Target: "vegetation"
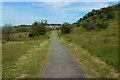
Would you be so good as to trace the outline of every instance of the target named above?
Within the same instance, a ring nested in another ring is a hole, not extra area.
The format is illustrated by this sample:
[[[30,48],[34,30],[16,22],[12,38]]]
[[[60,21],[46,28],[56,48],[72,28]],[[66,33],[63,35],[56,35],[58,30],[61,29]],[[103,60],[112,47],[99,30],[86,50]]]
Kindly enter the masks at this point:
[[[51,32],[52,28],[48,27],[44,27],[47,25],[47,21],[45,20],[46,21],[42,21],[40,22],[36,21],[31,25],[23,25],[13,26],[10,24],[5,24],[2,28],[2,43],[5,43],[11,41],[18,41],[27,40],[31,40],[33,38],[34,39],[39,36],[43,35],[47,35],[48,32]]]
[[[8,41],[10,41],[12,38],[13,33],[12,28],[13,26],[10,24],[6,24],[3,26],[2,33],[2,37],[3,35],[2,39],[4,39]]]
[[[80,18],[77,22],[74,23],[77,24],[78,27],[81,27],[86,29],[87,30],[95,30],[106,29],[108,26],[109,21],[114,19],[118,19],[118,16],[119,4],[111,6],[104,8],[99,9],[101,10],[93,10],[84,16],[82,17],[84,18]]]
[[[66,23],[61,24],[57,24],[57,25],[61,25],[61,27],[55,29],[59,30],[60,34],[70,47],[72,43],[72,47],[70,49],[72,48],[73,56],[81,64],[82,62],[82,67],[85,73],[89,75],[89,73],[93,76],[94,72],[96,72],[96,76],[102,77],[106,77],[115,76],[116,78],[116,72],[118,72],[119,71],[118,66],[118,20],[119,20],[118,16],[119,4],[111,6],[97,10],[93,10],[81,18],[76,22],[72,24]],[[49,49],[50,34],[51,28],[47,28],[46,25],[56,25],[54,24],[47,24],[46,20],[42,21],[36,21],[31,25],[23,25],[13,26],[10,24],[5,24],[2,28],[2,55],[2,59],[3,65],[2,63],[3,71],[2,69],[3,75],[2,73],[3,78],[13,78],[11,77],[20,78],[35,78],[39,76],[40,76],[42,70],[45,64],[45,61],[47,56],[47,52]],[[85,50],[87,53],[83,54]],[[97,55],[98,58],[94,59]],[[89,65],[89,64],[93,64],[94,65]],[[109,65],[109,67],[107,66],[105,65]],[[100,58],[100,60],[97,59]],[[90,66],[90,68],[87,67]],[[87,70],[84,69],[86,68]],[[103,72],[100,71],[102,70]]]
[[[82,22],[82,27],[86,29],[87,30],[97,30],[97,31],[101,29],[106,29],[108,27],[107,23],[103,22],[104,21],[100,21],[96,23],[95,23],[92,21],[88,19],[89,20],[86,20],[83,24]]]
[[[108,65],[105,61],[101,60],[101,58],[96,56],[96,55],[93,54],[92,56],[90,53],[87,49],[81,47],[79,43],[76,43],[72,41],[66,40],[66,38],[61,38],[61,42],[64,43],[65,48],[68,50],[69,50],[70,54],[75,62],[77,62],[78,66],[79,64],[80,70],[81,72],[84,77],[91,78],[118,78],[118,73],[116,73],[116,71]]]
[[[51,29],[49,29],[45,27],[46,23],[41,22],[37,22],[37,24],[35,27],[33,23],[32,27],[31,25],[23,25],[13,26],[10,24],[5,24],[2,28],[2,47],[2,68],[3,66],[2,73],[2,77],[5,78],[25,78],[23,77],[31,78],[35,78],[41,75],[43,69],[45,64],[45,60],[46,60],[48,54],[47,54],[49,50],[50,32]],[[29,37],[29,32],[33,31],[36,30],[37,36],[31,37]]]
[[[45,61],[46,60],[49,47],[49,41],[42,42],[44,41],[42,40],[47,40],[47,38],[43,38],[38,40],[33,40],[26,42],[13,42],[7,43],[2,45],[3,49],[3,61],[2,65],[3,69],[2,68],[3,73],[2,74],[3,78],[16,78],[18,77],[23,78],[25,77],[30,78],[34,78],[40,76],[42,70],[45,64],[44,60]]]
[[[39,22],[35,21],[32,25],[32,30],[29,35],[29,37],[33,37],[37,35],[39,36],[40,35],[45,35],[47,30],[48,29],[44,26],[47,24],[47,21],[43,22],[44,21]]]
[[[118,71],[118,10],[119,4],[111,6],[110,6],[106,8],[103,8],[99,10],[93,10],[87,14],[82,18],[81,18],[76,22],[73,25],[72,23],[72,27],[74,25],[73,31],[69,34],[60,35],[65,39],[65,40],[69,42],[77,45],[88,51],[91,55],[95,55],[102,59],[104,61],[117,71]]]
[[[13,26],[10,24],[5,24],[2,28],[2,43],[5,43],[11,41],[17,41],[24,40],[22,39],[26,37],[24,36],[28,36],[28,32],[30,31],[30,27],[26,27],[22,26],[24,27],[17,26]],[[16,35],[17,33],[17,37]],[[26,38],[27,40],[27,37]]]
[[[72,31],[71,26],[70,24],[66,22],[67,23],[63,23],[61,26],[61,32],[64,34],[70,33]]]

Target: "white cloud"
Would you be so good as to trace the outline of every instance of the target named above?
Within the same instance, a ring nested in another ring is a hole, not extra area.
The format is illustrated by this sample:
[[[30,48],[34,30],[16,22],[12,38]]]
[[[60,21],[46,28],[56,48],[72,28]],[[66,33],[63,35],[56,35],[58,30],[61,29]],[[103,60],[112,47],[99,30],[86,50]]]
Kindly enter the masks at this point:
[[[89,3],[80,3],[85,5],[74,6],[76,5],[74,5],[73,7],[72,2],[66,2],[68,3],[64,2],[59,3],[61,2],[52,2],[54,3],[50,2],[50,3],[45,3],[41,4],[37,3],[35,4],[36,3],[32,4],[35,6],[42,7],[47,7],[50,13],[51,13],[55,16],[54,17],[58,18],[58,19],[62,17],[62,19],[66,20],[65,19],[67,20],[73,18],[77,18],[78,20],[81,16],[80,13],[83,12],[88,12],[92,10],[93,9],[99,9],[103,7],[107,7],[109,4],[105,2],[100,3],[102,2],[93,3],[95,2]],[[67,7],[68,6],[70,7]]]
[[[2,0],[2,2],[119,2],[119,0]]]
[[[42,4],[38,5],[37,3],[37,6],[42,7],[40,6],[45,7],[47,7],[49,11],[47,11],[54,15],[51,20],[55,19],[56,21],[53,22],[60,21],[62,21],[63,22],[67,20],[69,20],[75,18],[82,17],[78,15],[80,14],[75,13],[71,13],[73,9],[67,8],[65,7],[71,4],[70,2],[65,3],[67,2],[64,3],[64,2],[59,3],[61,2],[54,2],[52,3],[45,3],[41,5]]]
[[[5,23],[9,23],[9,22],[16,25],[17,24],[31,24],[32,22],[37,20],[38,21],[44,19],[48,20],[49,23],[61,23],[65,21],[71,22],[75,22],[76,21],[81,17],[82,17],[81,12],[88,12],[92,10],[93,9],[100,9],[100,8],[108,6],[109,4],[105,2],[99,2],[93,3],[95,2],[87,3],[77,3],[81,5],[73,5],[73,3],[71,2],[45,2],[43,3],[31,3],[31,5],[38,7],[36,8],[41,8],[39,9],[40,11],[42,7],[43,8],[47,8],[48,9],[46,13],[48,13],[52,14],[52,16],[48,16],[44,15],[41,16],[41,14],[45,14],[43,13],[42,13],[39,15],[35,15],[35,12],[34,11],[30,11],[34,8],[31,8],[29,12],[26,10],[18,9],[18,7],[8,6],[4,6],[3,15],[4,19],[3,17],[3,24]],[[16,22],[18,23],[15,23]]]

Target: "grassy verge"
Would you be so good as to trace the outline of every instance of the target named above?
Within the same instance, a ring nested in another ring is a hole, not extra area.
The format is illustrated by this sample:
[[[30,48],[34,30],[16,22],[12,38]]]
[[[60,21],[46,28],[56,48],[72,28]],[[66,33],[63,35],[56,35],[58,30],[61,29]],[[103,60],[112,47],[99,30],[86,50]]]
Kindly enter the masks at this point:
[[[47,54],[49,50],[49,46],[50,40],[48,40],[48,36],[41,36],[36,39],[32,39],[27,41],[25,40],[17,42],[13,41],[15,42],[8,42],[2,45],[2,50],[3,50],[2,54],[3,52],[2,58],[3,62],[2,60],[3,66],[2,64],[3,69],[2,70],[2,74],[3,78],[31,78],[39,77],[42,72],[42,70],[45,64],[45,59],[46,61]]]
[[[18,42],[22,42],[22,41],[26,42],[40,39],[41,40],[45,40],[43,39],[49,38],[49,36],[50,32],[48,32],[44,35],[33,37],[35,38],[31,37],[31,38],[27,35],[30,33],[26,32],[22,32],[20,33],[13,33],[11,40],[13,42],[17,41]],[[2,38],[2,44],[4,44],[9,42],[11,41],[8,41]],[[21,37],[20,38],[20,36],[21,36]]]
[[[112,21],[107,30],[95,31],[86,31],[82,30],[79,28],[75,28],[71,34],[67,34],[62,36],[66,39],[64,40],[67,40],[69,42],[71,42],[78,45],[79,47],[79,45],[83,48],[89,51],[89,53],[93,55],[97,55],[99,57],[107,63],[117,71],[118,69],[118,22],[116,21],[113,22]]]
[[[76,56],[77,59],[81,61],[80,58],[83,58],[83,63],[85,64],[82,64],[87,66],[87,67],[89,70],[86,70],[87,72],[84,73],[88,74],[88,77],[94,77],[96,73],[97,78],[98,77],[115,77],[116,73],[117,71],[118,73],[118,21],[111,21],[110,25],[109,25],[108,29],[99,31],[87,31],[83,30],[80,28],[74,28],[73,32],[69,34],[62,35],[63,39],[69,44],[71,44],[77,46],[79,46],[73,50],[74,49],[70,48],[72,49],[74,54],[73,53],[74,58]],[[83,53],[81,49],[85,50],[89,53],[87,54],[81,54]],[[99,60],[97,65],[97,63],[94,64],[94,61],[98,61],[96,59],[99,58],[101,62],[99,64]],[[94,57],[96,58],[92,60],[93,59],[88,60],[90,59],[88,58],[92,56],[96,56]],[[103,66],[105,62],[105,65],[107,65],[106,68],[104,67]],[[110,69],[113,69],[113,73],[112,73]],[[91,56],[86,56],[88,55],[92,55]],[[93,69],[93,67],[95,69],[97,70],[94,70]],[[89,71],[90,72],[90,73],[90,75],[89,76]],[[89,66],[91,64],[91,67]],[[90,71],[90,70],[92,70],[94,71],[91,71]],[[93,72],[93,75],[92,73],[91,73],[91,72]],[[93,60],[93,65],[92,63]],[[103,68],[99,68],[102,67],[103,67]],[[88,65],[86,64],[90,64]],[[95,71],[95,74],[94,72]]]
[[[105,62],[98,57],[94,55],[91,55],[88,51],[73,43],[67,41],[63,38],[61,38],[60,42],[61,40],[61,42],[70,53],[72,57],[79,66],[81,71],[81,72],[85,78],[118,78],[118,73],[115,73],[117,72],[113,69]]]

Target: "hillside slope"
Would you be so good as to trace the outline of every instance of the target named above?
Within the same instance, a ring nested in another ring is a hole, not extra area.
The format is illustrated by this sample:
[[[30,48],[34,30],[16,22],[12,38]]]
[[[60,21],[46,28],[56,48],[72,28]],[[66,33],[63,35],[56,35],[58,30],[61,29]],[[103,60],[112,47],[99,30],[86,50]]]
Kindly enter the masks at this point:
[[[102,60],[106,62],[106,63],[117,71],[118,71],[118,18],[118,12],[119,8],[118,8],[120,5],[118,4],[116,5],[115,5],[100,9],[101,10],[93,10],[87,14],[82,18],[81,18],[76,22],[72,24],[73,28],[72,32],[69,34],[65,34],[61,36],[67,41],[73,43],[86,50],[92,55],[96,55],[98,57]]]
[[[94,8],[91,12],[87,13],[84,17],[83,15],[83,18],[81,18],[76,22],[73,24],[77,24],[78,27],[82,27],[88,30],[96,30],[105,29],[110,25],[108,24],[112,21],[116,22],[113,20],[118,20],[119,19],[118,16],[119,13],[118,13],[120,5],[120,4],[118,4],[104,8],[99,9],[101,10],[94,10]]]

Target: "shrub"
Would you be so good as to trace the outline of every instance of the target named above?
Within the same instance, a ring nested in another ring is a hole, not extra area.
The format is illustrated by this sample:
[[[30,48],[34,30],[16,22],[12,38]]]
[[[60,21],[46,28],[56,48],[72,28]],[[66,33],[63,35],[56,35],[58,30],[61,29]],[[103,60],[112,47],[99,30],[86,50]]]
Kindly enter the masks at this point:
[[[95,30],[97,26],[96,23],[93,22],[89,20],[87,20],[82,24],[83,25],[81,26],[87,30]]]
[[[29,37],[34,37],[35,35],[33,33],[29,33]]]
[[[107,23],[100,21],[98,22],[97,23],[97,27],[100,29],[107,29],[108,25]]]
[[[115,17],[115,14],[113,12],[109,12],[108,14],[107,12],[107,19],[111,19]]]
[[[61,26],[61,32],[65,34],[68,33],[70,33],[72,31],[71,26],[71,24],[70,24],[66,22],[65,24],[64,22]]]
[[[88,15],[86,15],[82,18],[85,19],[89,18],[88,17]]]
[[[93,9],[91,12],[87,13],[87,15],[88,17],[96,15],[97,11],[98,10]]]
[[[100,14],[99,17],[99,19],[101,19],[105,17],[105,15],[104,14]]]
[[[13,32],[13,28],[12,24],[5,24],[2,28],[2,39],[9,41],[12,40]]]
[[[33,31],[28,35],[32,37],[33,33],[35,37],[35,35],[42,35],[46,34],[47,28],[45,26],[47,23],[47,21],[43,22],[44,21],[39,22],[35,21],[32,25],[32,29]]]
[[[30,31],[28,36],[31,37],[33,37],[37,35],[37,32],[35,30],[31,30],[33,31]]]
[[[82,27],[87,30],[94,30],[107,29],[108,25],[107,23],[100,20],[99,21],[95,20],[93,20],[87,19],[86,21],[82,23]]]
[[[93,15],[92,20],[95,20],[97,18],[94,16]]]

